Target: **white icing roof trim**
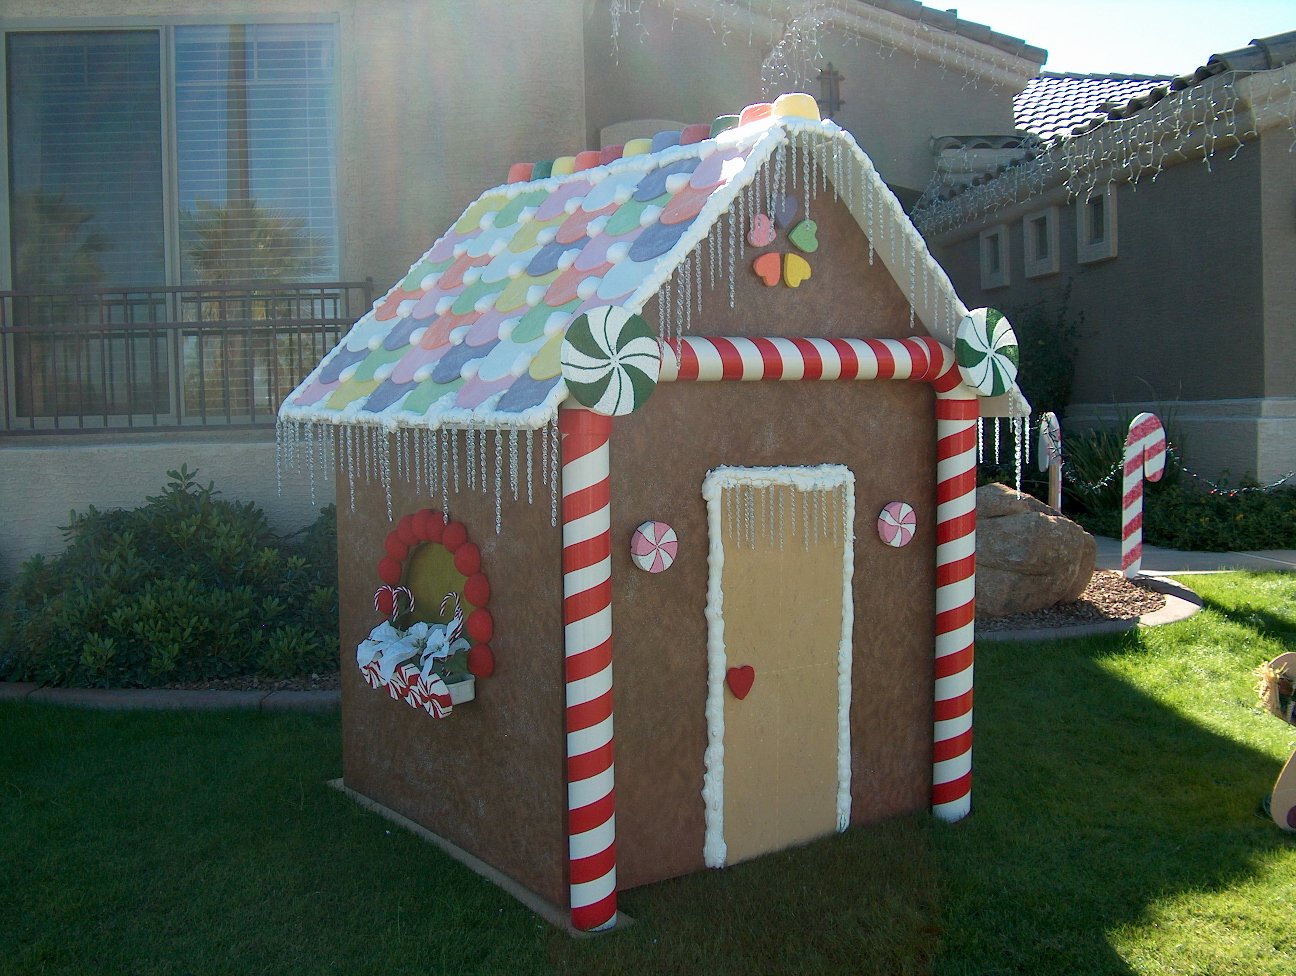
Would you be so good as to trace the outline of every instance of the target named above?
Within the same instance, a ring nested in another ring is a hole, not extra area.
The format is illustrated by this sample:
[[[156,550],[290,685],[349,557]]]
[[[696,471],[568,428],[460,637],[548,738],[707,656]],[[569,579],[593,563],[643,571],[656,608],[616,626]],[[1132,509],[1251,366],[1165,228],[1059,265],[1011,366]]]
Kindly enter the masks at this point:
[[[480,200],[496,194],[509,199],[540,187],[552,192],[571,180],[582,179],[596,185],[612,175],[659,167],[686,158],[704,158],[724,148],[752,147],[739,173],[710,196],[688,230],[672,248],[657,259],[654,270],[620,305],[637,314],[664,287],[685,259],[711,232],[780,146],[799,139],[814,154],[846,152],[854,167],[823,164],[825,176],[870,240],[871,252],[878,255],[928,333],[952,347],[957,326],[968,310],[896,198],[852,135],[829,120],[818,121],[796,118],[767,118],[725,131],[708,140],[621,159],[572,174],[535,181],[499,185],[484,191],[451,226],[451,231]],[[455,395],[450,392],[421,413],[389,408],[376,412],[365,411],[363,401],[355,401],[340,409],[290,406],[292,398],[308,386],[337,350],[363,330],[381,334],[388,324],[375,322],[371,312],[365,315],[294,391],[279,409],[280,422],[375,426],[392,432],[398,429],[538,429],[552,422],[569,393],[561,379],[541,403],[520,412],[501,412],[493,408],[503,394],[495,394],[475,408],[438,407]],[[1005,396],[1008,414],[1029,416],[1029,405],[1016,386]],[[400,280],[373,305],[375,309],[400,285]],[[423,261],[427,252],[409,267],[411,272]],[[840,172],[843,178],[838,186],[833,177]]]

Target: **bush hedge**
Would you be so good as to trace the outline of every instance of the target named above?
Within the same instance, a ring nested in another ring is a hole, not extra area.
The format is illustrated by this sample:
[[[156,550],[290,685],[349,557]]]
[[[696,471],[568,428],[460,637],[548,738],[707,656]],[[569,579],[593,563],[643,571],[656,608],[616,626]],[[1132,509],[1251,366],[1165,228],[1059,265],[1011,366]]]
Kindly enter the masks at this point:
[[[284,538],[271,531],[264,512],[254,504],[220,500],[213,484],[199,486],[194,473],[181,466],[162,492],[138,509],[76,512],[63,530],[69,546],[58,557],[30,559],[9,586],[0,627],[0,677],[51,685],[141,687],[251,675],[283,677],[335,670],[338,662],[335,521],[331,507],[303,532]]]
[[[1296,485],[1262,490],[1253,482],[1244,482],[1235,488],[1223,483],[1217,488],[1187,476],[1171,452],[1161,481],[1144,483],[1143,539],[1150,545],[1190,551],[1236,551],[1296,548]],[[1064,439],[1064,513],[1092,533],[1112,537],[1120,536],[1122,479],[1120,470],[1128,424],[1070,435]],[[1033,462],[1024,473],[1022,490],[1047,501],[1047,478],[1036,471]],[[1011,483],[1014,475],[1010,467],[983,464],[978,482],[997,481]],[[1168,437],[1172,445],[1176,442],[1172,421]]]

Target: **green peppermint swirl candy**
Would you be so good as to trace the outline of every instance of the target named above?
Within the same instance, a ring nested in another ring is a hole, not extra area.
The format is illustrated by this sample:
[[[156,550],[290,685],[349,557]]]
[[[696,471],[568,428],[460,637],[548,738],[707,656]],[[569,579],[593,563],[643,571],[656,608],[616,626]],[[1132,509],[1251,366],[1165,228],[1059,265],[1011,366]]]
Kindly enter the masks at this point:
[[[642,317],[615,306],[603,306],[578,316],[568,328],[560,352],[562,374],[572,398],[597,413],[613,417],[628,414],[642,406],[656,386],[660,369],[660,348],[657,339]]]
[[[1002,312],[991,308],[982,308],[969,311],[958,328],[954,356],[965,384],[982,396],[1000,396],[1013,387],[1017,375],[1020,358],[1018,342],[1009,322]]]

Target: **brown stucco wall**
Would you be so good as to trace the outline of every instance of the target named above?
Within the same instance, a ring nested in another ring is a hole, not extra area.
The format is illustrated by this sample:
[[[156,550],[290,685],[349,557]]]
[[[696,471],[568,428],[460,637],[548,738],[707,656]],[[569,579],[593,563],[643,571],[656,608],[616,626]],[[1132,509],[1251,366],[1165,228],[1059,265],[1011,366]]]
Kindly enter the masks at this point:
[[[385,537],[394,526],[387,521],[384,489],[357,476],[355,512],[350,511],[347,473],[338,472],[339,592],[341,615],[343,774],[346,785],[444,836],[556,904],[566,904],[564,876],[566,862],[561,612],[560,529],[551,526],[549,491],[535,475],[536,503],[527,505],[524,485],[516,504],[506,489],[500,535],[495,535],[494,494],[451,490],[450,515],[467,526],[470,540],[480,546],[483,570],[493,587],[488,609],[494,617],[496,674],[477,682],[477,700],[457,707],[440,721],[365,684],[355,663],[355,647],[381,619],[371,606]],[[394,518],[425,507],[440,508],[440,497],[418,497],[409,485],[398,482],[393,493]],[[493,480],[494,441],[487,470]],[[534,454],[538,473],[542,454],[537,443]],[[506,444],[504,470],[510,468]]]
[[[618,881],[622,889],[702,868],[704,820],[701,794],[705,745],[707,532],[701,480],[716,465],[848,464],[856,476],[852,820],[860,824],[927,806],[930,791],[934,590],[934,396],[927,386],[899,382],[661,385],[642,410],[614,422],[611,444]],[[342,607],[344,776],[348,785],[456,842],[556,904],[566,902],[560,535],[549,523],[548,495],[539,487],[535,506],[505,501],[502,534],[494,535],[493,498],[477,494],[450,497],[452,515],[466,522],[494,588],[496,675],[478,682],[478,699],[439,722],[365,685],[353,663],[354,647],[378,620],[370,608],[387,522],[382,488],[357,484],[356,512],[351,513],[344,479],[339,490],[340,580]],[[798,289],[764,287],[745,264],[738,269],[737,308],[731,310],[723,274],[693,331],[704,334],[904,336],[909,334],[907,304],[879,262],[868,265],[866,241],[843,207],[818,199],[810,211],[820,225],[820,250],[809,256],[815,276]],[[632,567],[628,543],[635,527],[651,517],[672,523],[681,537],[680,557],[668,572],[652,577]],[[911,502],[919,513],[920,529],[911,546],[897,551],[881,544],[874,527],[877,511],[896,498]],[[396,516],[434,502],[398,485],[393,502]]]
[[[619,884],[628,887],[703,868],[704,809],[701,797],[705,745],[707,525],[701,486],[706,473],[715,466],[846,464],[857,476],[852,737],[852,821],[863,823],[927,806],[931,777],[932,656],[934,601],[934,396],[926,386],[889,382],[662,384],[642,410],[615,421],[611,440]],[[879,261],[868,265],[866,240],[844,209],[821,198],[810,210],[820,227],[821,250],[809,256],[816,277],[797,289],[767,288],[740,266],[736,309],[730,310],[723,290],[707,303],[695,333],[721,335],[908,336],[908,306]],[[652,577],[631,565],[628,546],[634,528],[649,518],[669,522],[681,538],[679,556],[669,571]],[[884,504],[898,498],[914,504],[923,527],[908,548],[893,551],[879,541],[873,523]]]

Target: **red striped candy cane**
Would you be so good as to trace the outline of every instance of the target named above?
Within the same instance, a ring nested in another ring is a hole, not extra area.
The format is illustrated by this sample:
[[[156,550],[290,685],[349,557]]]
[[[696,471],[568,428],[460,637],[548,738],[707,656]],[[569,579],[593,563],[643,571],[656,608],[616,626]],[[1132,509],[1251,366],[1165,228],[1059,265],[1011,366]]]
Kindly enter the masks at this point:
[[[1055,414],[1051,411],[1043,413],[1039,425],[1039,437],[1037,453],[1037,464],[1040,471],[1047,471],[1049,480],[1048,497],[1049,506],[1060,513],[1062,501],[1061,475],[1062,455],[1062,441],[1059,423]]]
[[[562,440],[562,517],[566,714],[566,769],[567,773],[570,910],[571,924],[579,930],[597,930],[613,926],[617,912],[613,743],[611,565],[609,453],[610,418],[585,409],[563,407],[558,418]]]
[[[972,718],[975,598],[975,557],[976,421],[980,411],[975,394],[964,385],[952,351],[932,338],[878,339],[768,338],[687,336],[661,345],[662,359],[659,381],[789,381],[897,379],[931,383],[937,395],[937,566],[932,810],[937,816],[950,821],[964,817],[971,809]]]
[[[1127,579],[1139,575],[1141,569],[1143,509],[1143,478],[1155,482],[1161,478],[1164,470],[1167,444],[1163,426],[1154,414],[1143,412],[1133,419],[1126,438],[1122,487],[1123,501],[1122,524],[1122,570]]]

